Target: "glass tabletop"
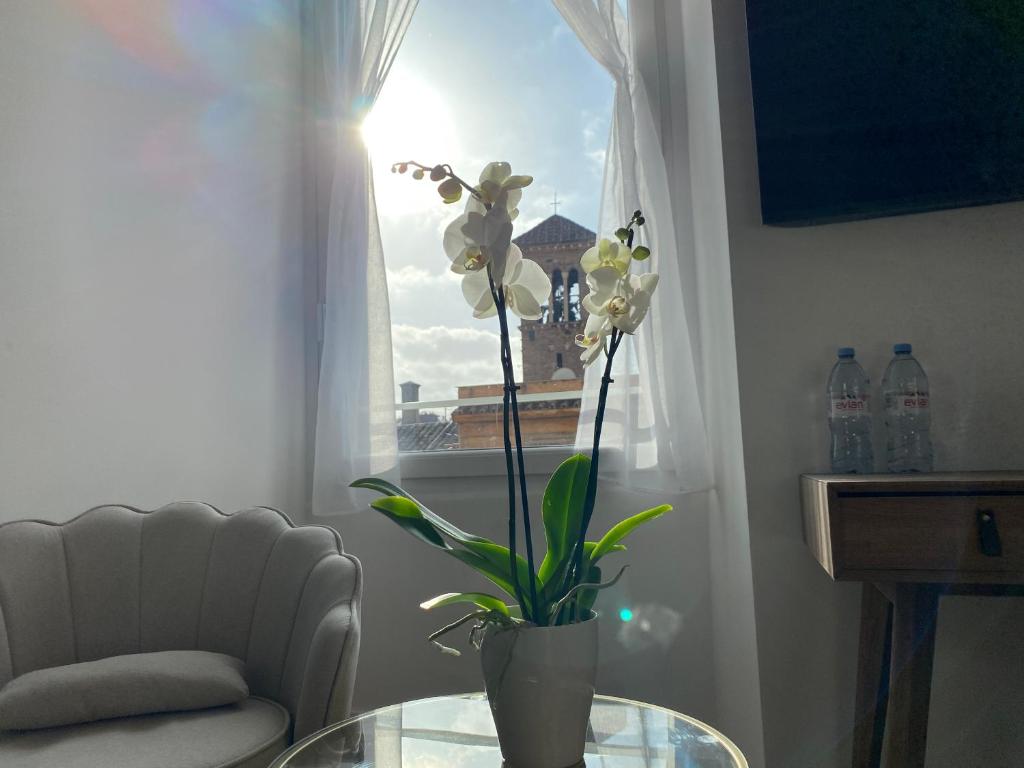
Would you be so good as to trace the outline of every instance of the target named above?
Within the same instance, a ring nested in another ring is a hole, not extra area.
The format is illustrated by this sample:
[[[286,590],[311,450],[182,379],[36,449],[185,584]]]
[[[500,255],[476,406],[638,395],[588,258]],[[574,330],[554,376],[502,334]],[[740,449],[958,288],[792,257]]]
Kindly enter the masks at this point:
[[[501,768],[502,760],[485,694],[479,693],[417,700],[376,710],[326,728],[299,742],[277,758],[269,768]],[[696,719],[659,707],[609,696],[596,696],[594,702],[584,763],[589,768],[748,768],[744,756],[726,737]]]

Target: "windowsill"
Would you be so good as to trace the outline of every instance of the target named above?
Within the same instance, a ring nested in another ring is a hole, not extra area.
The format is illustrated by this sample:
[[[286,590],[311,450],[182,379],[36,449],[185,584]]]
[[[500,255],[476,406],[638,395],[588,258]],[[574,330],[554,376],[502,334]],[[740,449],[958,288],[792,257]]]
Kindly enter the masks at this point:
[[[400,454],[400,471],[403,479],[441,479],[475,477],[504,477],[506,470],[504,450],[495,449],[430,451]],[[573,446],[528,447],[523,451],[527,476],[541,475],[548,476],[566,459],[574,453]]]

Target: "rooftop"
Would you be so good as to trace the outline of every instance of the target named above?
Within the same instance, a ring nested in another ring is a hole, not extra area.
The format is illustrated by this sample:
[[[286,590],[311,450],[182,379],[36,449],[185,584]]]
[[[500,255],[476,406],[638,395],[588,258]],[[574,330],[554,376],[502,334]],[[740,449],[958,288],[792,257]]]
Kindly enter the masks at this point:
[[[459,447],[459,438],[457,425],[450,421],[444,420],[429,422],[423,422],[397,425],[398,447],[400,452],[438,450],[454,449]]]
[[[593,244],[596,240],[595,233],[576,223],[560,215],[556,214],[549,217],[534,227],[513,240],[520,247],[572,244],[579,243]]]

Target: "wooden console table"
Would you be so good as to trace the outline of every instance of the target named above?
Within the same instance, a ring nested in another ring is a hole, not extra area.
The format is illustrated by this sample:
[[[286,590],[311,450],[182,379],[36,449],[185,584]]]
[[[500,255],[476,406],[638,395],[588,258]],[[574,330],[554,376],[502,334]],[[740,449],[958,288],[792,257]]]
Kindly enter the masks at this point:
[[[923,768],[938,601],[940,595],[1024,595],[1024,472],[972,472],[907,475],[802,475],[801,488],[805,540],[818,562],[835,581],[863,581],[853,754],[853,768],[878,768],[884,750],[887,767]]]

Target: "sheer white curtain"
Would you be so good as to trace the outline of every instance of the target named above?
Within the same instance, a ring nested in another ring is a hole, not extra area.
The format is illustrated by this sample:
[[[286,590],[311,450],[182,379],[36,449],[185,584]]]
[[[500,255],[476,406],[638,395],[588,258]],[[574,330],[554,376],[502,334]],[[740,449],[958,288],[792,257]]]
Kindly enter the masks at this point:
[[[555,6],[595,60],[609,72],[615,83],[614,109],[606,166],[598,235],[608,236],[629,220],[634,210],[642,209],[646,222],[639,232],[639,242],[647,244],[655,255],[638,267],[659,272],[660,279],[650,313],[637,334],[620,348],[603,431],[602,475],[632,488],[674,492],[699,491],[711,485],[705,425],[699,397],[696,369],[682,283],[683,266],[692,263],[693,252],[681,250],[676,238],[666,168],[649,100],[637,68],[627,19],[616,0],[553,0]],[[587,372],[576,445],[582,450],[590,450],[601,366],[593,365]]]
[[[320,359],[313,469],[313,514],[324,516],[363,508],[363,497],[347,487],[352,480],[365,475],[388,475],[397,480],[397,447],[389,306],[385,270],[368,156],[359,134],[359,124],[377,98],[415,9],[418,0],[312,0],[313,41],[322,57],[323,77],[318,122],[328,127],[330,136],[318,172],[329,176],[319,187],[329,191],[318,207],[322,264],[323,338]]]

